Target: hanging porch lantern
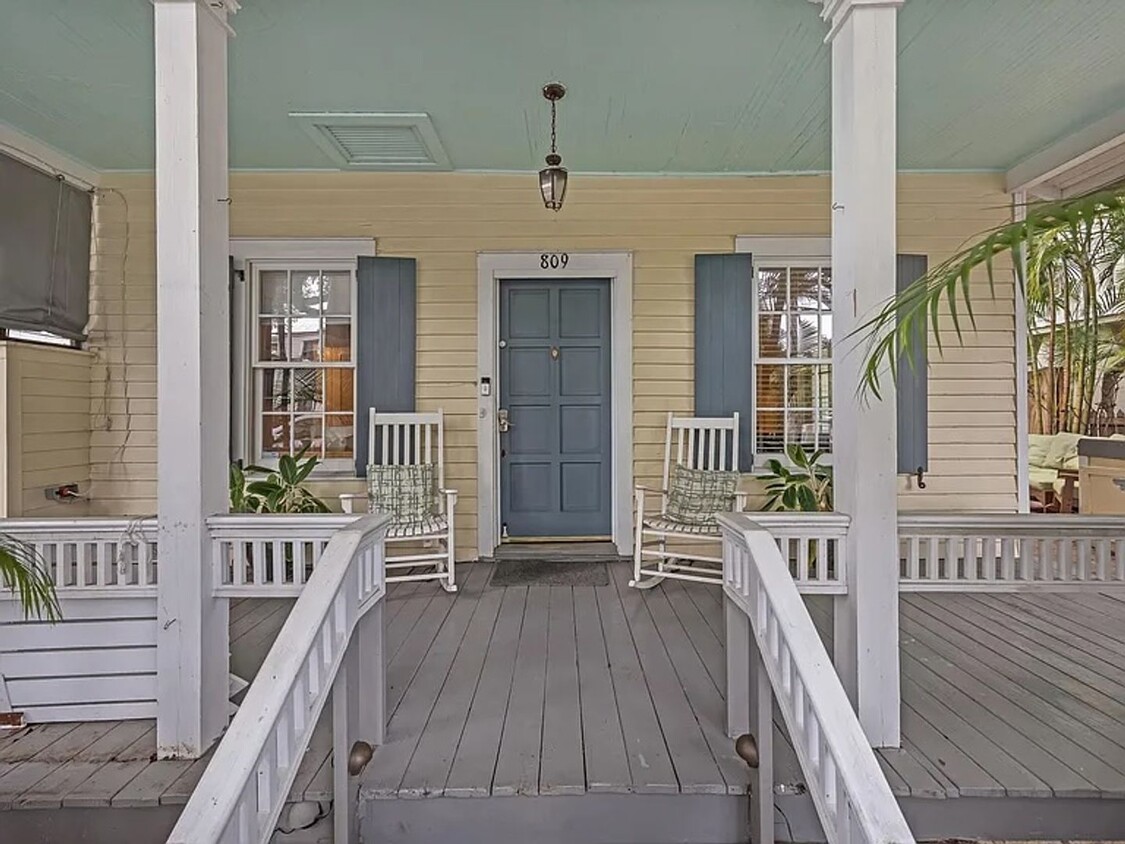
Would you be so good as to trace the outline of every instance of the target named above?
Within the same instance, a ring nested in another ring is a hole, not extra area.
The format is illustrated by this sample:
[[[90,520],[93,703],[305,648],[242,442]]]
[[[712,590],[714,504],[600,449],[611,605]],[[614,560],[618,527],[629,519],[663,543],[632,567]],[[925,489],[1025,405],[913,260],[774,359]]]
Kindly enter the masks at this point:
[[[539,171],[539,184],[545,207],[557,212],[562,207],[567,186],[568,172],[562,165],[562,159],[556,148],[556,103],[565,96],[566,90],[562,83],[553,82],[544,86],[543,95],[551,104],[551,145],[550,152],[545,159],[547,166]]]

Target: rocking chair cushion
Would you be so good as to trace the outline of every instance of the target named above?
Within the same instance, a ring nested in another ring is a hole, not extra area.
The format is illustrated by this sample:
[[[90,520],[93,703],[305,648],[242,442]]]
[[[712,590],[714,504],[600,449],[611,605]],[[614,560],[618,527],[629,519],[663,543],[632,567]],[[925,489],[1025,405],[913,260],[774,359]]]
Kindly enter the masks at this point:
[[[436,476],[435,466],[431,464],[413,465],[373,465],[368,466],[367,472],[369,507],[372,512],[383,512],[390,515],[395,525],[421,524],[430,521],[437,515]]]
[[[716,525],[716,513],[728,512],[733,509],[739,477],[737,472],[692,469],[676,463],[671,472],[665,515],[674,521],[690,525]]]

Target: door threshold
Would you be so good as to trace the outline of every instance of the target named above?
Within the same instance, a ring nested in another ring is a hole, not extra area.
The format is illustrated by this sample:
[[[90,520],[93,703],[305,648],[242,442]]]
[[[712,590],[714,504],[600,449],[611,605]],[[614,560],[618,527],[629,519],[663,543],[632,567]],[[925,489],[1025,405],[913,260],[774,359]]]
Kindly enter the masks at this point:
[[[612,542],[612,537],[607,535],[590,535],[588,536],[545,536],[523,537],[505,537],[501,539],[501,544],[538,544],[542,543],[561,544],[570,543],[574,544],[608,542]]]

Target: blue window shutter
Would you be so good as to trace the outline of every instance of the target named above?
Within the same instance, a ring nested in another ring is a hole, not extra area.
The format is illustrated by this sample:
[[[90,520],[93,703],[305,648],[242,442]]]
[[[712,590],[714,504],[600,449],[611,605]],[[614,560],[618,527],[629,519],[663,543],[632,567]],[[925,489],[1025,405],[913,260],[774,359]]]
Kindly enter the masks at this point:
[[[365,476],[367,463],[368,411],[369,407],[388,412],[413,412],[415,408],[416,310],[416,260],[411,258],[359,257],[357,269],[355,453],[357,476]]]
[[[751,254],[728,254],[695,255],[695,415],[703,417],[729,416],[736,411],[740,414],[740,452],[738,463],[740,470],[749,472],[752,467],[752,444],[750,435],[752,415],[753,318],[752,307],[754,291],[753,263]]]
[[[896,385],[897,409],[898,473],[915,475],[928,471],[928,380],[927,327],[924,322],[919,325],[915,356],[911,359],[904,354],[899,361]],[[927,273],[928,267],[927,255],[897,255],[896,290],[900,292]]]

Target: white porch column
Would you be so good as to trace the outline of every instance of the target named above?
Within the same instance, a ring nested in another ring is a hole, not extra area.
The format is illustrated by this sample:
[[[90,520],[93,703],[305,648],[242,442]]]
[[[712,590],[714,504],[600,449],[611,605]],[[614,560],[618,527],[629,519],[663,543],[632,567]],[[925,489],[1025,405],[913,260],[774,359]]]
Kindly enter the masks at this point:
[[[209,4],[192,0],[155,0],[157,307],[158,351],[158,455],[159,575],[158,603],[157,744],[160,757],[198,757],[218,737],[228,721],[228,602],[212,598],[211,551],[205,518],[228,509],[227,483],[229,390],[228,355],[228,298],[227,15],[238,7],[232,0]]]
[[[832,208],[833,334],[838,344],[833,358],[835,507],[852,518],[847,542],[848,596],[836,601],[835,628],[837,667],[873,747],[895,747],[900,743],[900,700],[898,604],[896,408],[893,387],[886,378],[882,400],[856,401],[863,365],[863,344],[843,340],[896,292],[896,14],[903,0],[824,0],[823,16],[830,26],[828,39],[832,49]]]

